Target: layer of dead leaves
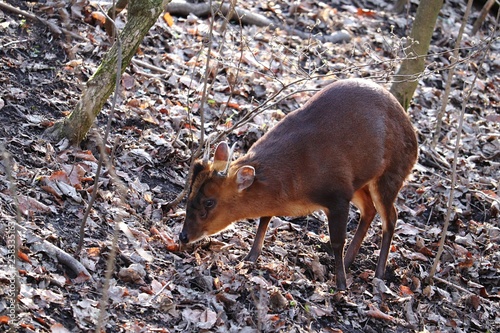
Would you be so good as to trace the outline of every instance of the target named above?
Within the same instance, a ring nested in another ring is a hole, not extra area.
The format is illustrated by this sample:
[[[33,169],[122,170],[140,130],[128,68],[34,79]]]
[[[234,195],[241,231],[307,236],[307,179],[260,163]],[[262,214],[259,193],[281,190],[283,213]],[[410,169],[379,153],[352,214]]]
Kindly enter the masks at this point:
[[[108,147],[116,177],[106,168],[100,178],[98,199],[91,212],[79,261],[91,276],[79,274],[48,247],[47,242],[73,255],[78,241],[78,229],[92,191],[97,164],[96,132],[103,133],[110,105],[106,105],[87,141],[79,149],[42,140],[43,130],[72,110],[86,82],[110,45],[100,25],[102,18],[95,6],[87,1],[31,3],[8,1],[85,37],[84,42],[53,35],[46,27],[6,11],[0,12],[1,72],[0,99],[1,143],[9,154],[0,164],[0,332],[13,322],[21,332],[86,332],[96,328],[114,227],[119,229],[118,252],[110,285],[104,322],[108,332],[409,332],[491,332],[500,330],[498,311],[500,271],[499,181],[500,177],[499,43],[497,38],[480,69],[481,50],[491,33],[493,18],[489,17],[478,36],[465,36],[442,134],[435,150],[430,147],[447,68],[465,4],[458,0],[445,3],[433,41],[427,68],[409,112],[420,137],[420,160],[398,200],[400,219],[389,259],[386,282],[373,278],[380,235],[380,223],[375,221],[348,276],[349,291],[336,293],[325,219],[321,214],[299,219],[273,218],[262,257],[255,266],[240,261],[249,251],[255,230],[254,221],[241,222],[221,234],[179,252],[176,242],[184,214],[183,205],[170,212],[161,208],[184,187],[192,147],[198,144],[200,120],[198,111],[206,56],[205,44],[210,24],[207,18],[161,16],[124,75]],[[390,12],[385,1],[372,0],[360,8],[345,0],[328,4],[311,1],[242,2],[238,5],[312,34],[309,40],[264,28],[229,24],[223,32],[224,20],[216,19],[206,129],[209,134],[227,130],[247,113],[288,84],[281,97],[292,91],[302,91],[277,103],[245,125],[229,132],[228,140],[239,143],[237,154],[241,153],[290,110],[305,102],[312,92],[335,78],[367,76],[382,83],[389,79],[402,57],[400,37],[408,34],[410,17]],[[453,200],[452,220],[435,284],[426,281],[436,253],[450,191],[451,168],[458,116],[466,89],[477,71],[481,71],[467,108],[458,164],[458,183]],[[15,316],[10,311],[9,295],[13,288],[12,225],[16,220],[25,228],[19,235],[19,307]],[[346,42],[338,44],[316,42],[314,34],[331,34],[342,30],[349,35]],[[356,227],[357,213],[352,210],[349,224],[350,236]],[[118,17],[118,26],[123,25],[126,16]],[[127,193],[119,192],[122,183]]]

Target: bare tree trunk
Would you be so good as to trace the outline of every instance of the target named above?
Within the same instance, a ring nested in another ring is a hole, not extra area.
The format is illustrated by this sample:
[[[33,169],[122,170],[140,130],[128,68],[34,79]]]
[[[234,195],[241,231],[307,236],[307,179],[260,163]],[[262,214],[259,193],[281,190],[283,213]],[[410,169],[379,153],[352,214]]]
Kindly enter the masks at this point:
[[[473,26],[471,33],[473,35],[475,35],[482,25],[489,11],[490,11],[493,6],[495,2],[495,0],[488,0],[484,5],[481,11],[479,16],[476,20]]]
[[[52,140],[59,140],[66,138],[73,144],[78,144],[86,135],[103,106],[106,101],[113,91],[117,73],[117,46],[115,42],[112,48],[108,51],[99,67],[92,77],[88,81],[79,101],[70,115],[57,123],[46,131],[45,135]],[[127,23],[120,35],[122,43],[122,55],[123,59],[121,71],[123,72],[128,65],[144,38],[163,10],[163,0],[131,0],[129,5],[128,12]]]
[[[425,67],[425,55],[427,54],[434,29],[439,12],[443,4],[443,0],[421,0],[419,5],[417,11],[410,36],[410,43],[416,41],[410,48],[410,53],[406,59],[404,59],[398,72],[394,77],[395,79],[390,91],[398,100],[406,111],[409,107],[411,99],[418,84],[418,79]]]

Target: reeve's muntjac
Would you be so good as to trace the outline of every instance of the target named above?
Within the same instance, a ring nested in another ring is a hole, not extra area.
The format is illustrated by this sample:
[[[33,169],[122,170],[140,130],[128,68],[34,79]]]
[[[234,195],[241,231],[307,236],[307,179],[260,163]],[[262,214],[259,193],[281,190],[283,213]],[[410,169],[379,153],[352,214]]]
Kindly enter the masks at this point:
[[[330,241],[335,259],[336,284],[339,290],[346,290],[345,268],[353,262],[374,216],[378,211],[382,221],[382,239],[375,277],[383,278],[397,218],[397,212],[394,204],[399,191],[417,159],[418,148],[415,132],[408,116],[395,98],[386,90],[373,82],[362,79],[349,79],[335,82],[327,86],[307,101],[304,106],[290,113],[255,143],[246,154],[231,162],[230,150],[224,141],[218,145],[211,163],[207,158],[198,161],[194,167],[186,209],[186,218],[179,238],[182,243],[190,243],[223,230],[233,222],[244,219],[260,218],[255,240],[249,253],[245,259],[255,262],[260,254],[269,222],[272,216],[303,216],[317,210],[323,210],[328,218]],[[355,235],[344,256],[344,247],[350,201],[360,210],[360,220]]]

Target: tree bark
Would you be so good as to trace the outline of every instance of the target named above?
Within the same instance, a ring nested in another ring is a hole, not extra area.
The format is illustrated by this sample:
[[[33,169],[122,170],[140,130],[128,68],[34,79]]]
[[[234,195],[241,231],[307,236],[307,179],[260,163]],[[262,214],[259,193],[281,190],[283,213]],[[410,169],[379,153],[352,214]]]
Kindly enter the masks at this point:
[[[107,53],[98,69],[88,81],[79,101],[74,109],[69,116],[63,119],[47,130],[45,134],[47,138],[58,141],[66,137],[73,144],[79,144],[85,137],[103,106],[114,89],[117,71],[118,45],[115,43]],[[121,72],[124,72],[145,36],[156,21],[163,10],[163,0],[131,0],[129,4],[127,22],[123,30],[120,34],[122,53],[122,59]]]
[[[390,91],[398,100],[406,111],[409,106],[415,90],[418,84],[418,80],[425,67],[425,55],[427,54],[434,29],[439,12],[443,4],[443,0],[421,0],[419,5],[417,11],[410,36],[410,43],[415,42],[411,47],[411,52],[403,61],[397,73],[394,77],[394,82],[391,87]]]
[[[495,0],[488,0],[484,5],[481,11],[479,16],[474,23],[472,28],[471,35],[475,35],[482,25],[488,13],[491,9],[495,3]]]

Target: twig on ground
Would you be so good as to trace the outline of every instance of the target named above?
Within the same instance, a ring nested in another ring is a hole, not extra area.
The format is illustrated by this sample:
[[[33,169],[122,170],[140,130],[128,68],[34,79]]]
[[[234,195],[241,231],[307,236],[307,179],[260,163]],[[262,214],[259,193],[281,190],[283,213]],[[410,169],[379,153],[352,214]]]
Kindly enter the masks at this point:
[[[471,296],[476,296],[480,298],[482,300],[490,304],[491,305],[498,307],[499,306],[498,302],[495,302],[488,299],[482,296],[468,290],[458,285],[438,277],[434,276],[433,279],[448,286],[456,289],[462,292]]]
[[[38,21],[43,24],[47,26],[54,34],[59,35],[63,33],[72,37],[79,40],[87,41],[88,39],[64,28],[60,27],[53,23],[37,16],[12,6],[4,2],[0,1],[0,8],[11,12],[15,14],[21,15],[29,19],[34,21]]]
[[[29,230],[18,223],[16,223],[16,229],[20,231],[26,235],[26,237],[30,239],[33,244],[32,251],[40,251],[45,253],[51,257],[56,259],[60,263],[66,266],[72,270],[76,275],[81,275],[82,273],[87,276],[92,280],[92,276],[85,267],[76,259],[74,257],[55,245],[35,235]]]
[[[140,60],[134,59],[132,59],[131,62],[138,66],[148,69],[153,70],[161,74],[171,75],[172,73],[172,71],[168,71],[162,68]]]
[[[2,45],[3,48],[5,48],[11,45],[22,43],[24,43],[28,41],[28,39],[24,39],[22,40],[12,41]]]

